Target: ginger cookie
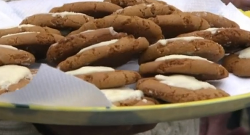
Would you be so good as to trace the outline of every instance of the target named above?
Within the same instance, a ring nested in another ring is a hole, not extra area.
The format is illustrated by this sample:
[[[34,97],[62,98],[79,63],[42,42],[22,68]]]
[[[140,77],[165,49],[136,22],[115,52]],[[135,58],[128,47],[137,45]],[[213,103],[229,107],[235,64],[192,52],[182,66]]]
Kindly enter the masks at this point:
[[[124,70],[116,70],[112,68],[108,67],[99,66],[93,67],[95,66],[86,66],[75,70],[66,72],[66,74],[73,75],[83,80],[93,84],[99,88],[99,89],[114,88],[120,87],[131,84],[135,83],[141,78],[139,73],[134,71]]]
[[[104,0],[104,2],[108,2],[113,3],[120,6],[124,8],[125,7],[132,6],[144,3],[145,4],[151,4],[153,3],[162,4],[166,5],[167,3],[163,1],[157,0]]]
[[[5,66],[0,66],[0,94],[7,93],[5,92],[10,92],[18,90],[24,87],[29,83],[33,76],[30,70],[26,67],[15,65],[3,65]]]
[[[97,1],[93,2],[90,1],[86,2],[80,2],[70,3],[64,4],[64,5],[60,7],[56,7],[50,10],[50,13],[63,12],[68,11],[66,12],[71,12],[82,13],[91,16],[95,18],[102,18],[111,14],[117,10],[122,9],[121,7],[112,3],[106,2],[99,2]]]
[[[174,75],[170,76],[156,75],[155,77],[142,79],[138,81],[137,86],[137,90],[142,90],[145,95],[159,99],[169,102],[175,103],[186,102],[205,100],[217,98],[227,97],[230,95],[225,92],[225,91],[218,89],[212,85],[206,82],[200,81],[193,77],[184,75]]]
[[[47,60],[51,63],[58,63],[73,55],[74,55],[82,49],[91,45],[101,42],[108,41],[114,39],[118,39],[127,35],[128,34],[122,33],[118,33],[115,31],[114,31],[113,27],[108,27],[110,28],[104,28],[95,30],[91,30],[87,31],[77,34],[68,36],[60,40],[56,43],[49,47],[47,54]]]
[[[67,12],[62,12],[58,13],[42,13],[33,15],[26,18],[20,23],[23,24],[31,24],[40,26],[44,27],[45,26],[53,28],[60,29],[65,28],[76,29],[80,28],[83,24],[94,19],[93,17],[81,13]]]
[[[147,19],[143,19],[139,17],[135,16],[114,15],[113,15],[109,15],[111,16],[107,16],[101,19],[97,19],[84,24],[81,28],[77,30],[70,33],[70,35],[75,34],[77,34],[84,31],[89,30],[97,29],[102,28],[113,27],[115,31],[120,32],[124,32],[130,34],[131,34],[137,38],[140,37],[145,37],[151,43],[153,43],[157,41],[162,38],[162,32],[160,27],[152,21]]]
[[[230,72],[236,75],[236,76],[243,77],[250,77],[250,48],[247,48],[243,50],[238,52],[238,53],[233,54],[229,55],[224,58],[222,63],[225,68]]]
[[[238,24],[237,23],[226,18],[222,16],[217,15],[209,12],[189,12],[192,14],[196,16],[200,17],[204,19],[209,23],[212,28],[240,28]]]
[[[201,57],[197,56],[176,55],[168,55],[170,56],[166,56],[158,58],[154,61],[143,64],[140,65],[139,73],[144,76],[160,74],[168,75],[175,74],[184,74],[194,76],[202,80],[215,80],[222,79],[228,77],[228,71],[222,66],[218,64]]]
[[[42,27],[29,24],[23,24],[25,25],[15,26],[17,27],[8,28],[0,29],[0,37],[10,34],[13,34],[25,32],[35,32],[48,33],[61,35],[60,31],[58,31],[58,30],[47,27]]]
[[[198,17],[194,15],[189,14],[185,14],[179,13],[179,14],[161,15],[159,15],[154,18],[150,18],[150,19],[161,27],[163,34],[165,38],[172,38],[184,33],[187,33],[199,30],[204,30],[210,28],[210,26],[208,22],[200,17]]]
[[[143,92],[139,90],[134,90],[129,88],[123,87],[122,88],[104,89],[101,90],[101,91],[107,98],[112,104],[118,107],[127,106],[137,106],[154,105],[159,104],[157,100],[151,98],[145,97],[144,96]]]
[[[113,13],[115,14],[131,16],[137,16],[142,18],[146,18],[155,17],[158,15],[168,15],[182,12],[180,10],[171,5],[152,3],[154,4],[141,4],[127,7],[123,9],[117,10],[117,11]]]
[[[31,53],[21,50],[18,49],[14,47],[7,45],[0,45],[0,66],[5,65],[22,65],[26,66],[30,65],[35,62],[35,58]]]
[[[214,41],[205,39],[201,37],[195,37],[189,36],[191,37],[183,37],[167,39],[162,39],[160,40],[156,43],[152,45],[141,55],[139,59],[139,63],[143,63],[155,60],[157,58],[162,57],[168,55],[180,54],[183,55],[198,56],[203,57],[207,59],[212,61],[217,62],[224,57],[225,53],[225,52],[222,46],[215,42]]]
[[[56,42],[62,38],[64,38],[60,35],[52,34],[48,33],[32,32],[23,32],[21,33],[11,34],[3,36],[0,39],[0,44],[10,45],[15,47],[29,52],[33,54],[36,58],[37,59],[42,59],[46,57],[46,53],[50,45]]]
[[[212,40],[222,45],[224,48],[226,52],[230,52],[232,50],[242,47],[250,46],[250,32],[241,29],[235,28],[209,28],[209,29],[193,32],[179,35],[178,37],[195,36],[202,37],[209,40]]]
[[[131,60],[134,56],[144,51],[148,48],[149,44],[146,38],[141,37],[141,38],[136,39],[132,37],[124,37],[120,39],[115,39],[108,41],[98,43],[82,49],[77,54],[66,59],[66,60],[59,63],[58,68],[63,71],[68,71],[77,69],[84,66],[100,66],[117,67],[122,65],[126,63]]]

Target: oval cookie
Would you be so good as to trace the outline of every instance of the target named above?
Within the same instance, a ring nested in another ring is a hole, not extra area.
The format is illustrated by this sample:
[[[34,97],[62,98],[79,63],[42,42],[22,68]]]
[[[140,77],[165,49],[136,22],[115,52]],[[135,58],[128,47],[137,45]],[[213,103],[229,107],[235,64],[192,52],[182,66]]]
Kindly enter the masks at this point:
[[[27,52],[22,50],[18,50],[17,48],[7,45],[0,45],[0,66],[5,65],[22,65],[26,66],[30,65],[35,62],[35,57],[31,54]]]
[[[230,20],[222,16],[217,15],[209,12],[189,12],[192,14],[196,16],[200,17],[204,19],[209,23],[212,28],[214,27],[217,28],[240,28],[238,24],[233,21]]]
[[[104,2],[100,2],[94,1],[96,2],[92,2],[88,1],[90,2],[79,2],[64,4],[64,5],[60,7],[56,7],[52,9],[51,9],[50,13],[61,12],[67,11],[68,12],[72,12],[83,13],[87,15],[91,16],[95,18],[102,18],[106,16],[111,14],[117,10],[121,9],[121,7],[112,3]]]
[[[171,14],[180,13],[181,11],[173,6],[172,5],[162,4],[158,4],[154,3],[152,4],[141,4],[127,7],[123,9],[117,10],[117,11],[113,13],[115,14],[131,16],[137,16],[142,18],[146,18],[155,17],[158,15],[167,15]]]
[[[95,30],[91,30],[87,31],[77,34],[66,37],[60,40],[56,43],[49,47],[47,54],[47,60],[51,63],[56,63],[60,62],[73,55],[80,51],[82,48],[87,47],[93,44],[95,44],[101,42],[108,41],[113,39],[117,39],[125,36],[128,34],[122,33],[118,33],[111,27],[107,28],[104,28]]]
[[[136,55],[144,51],[148,48],[149,44],[147,40],[145,38],[141,38],[135,39],[131,37],[124,37],[120,39],[115,39],[108,41],[103,42],[84,48],[75,55],[68,58],[64,61],[61,62],[58,66],[59,69],[63,71],[68,71],[77,69],[81,67],[89,65],[92,66],[106,66],[117,67],[122,65],[126,63],[130,60]]]
[[[181,34],[195,31],[200,30],[204,30],[210,28],[210,27],[209,23],[205,20],[199,17],[193,15],[178,13],[180,14],[163,15],[159,15],[154,18],[150,18],[150,19],[161,27],[163,34],[165,38],[172,38],[177,36]]]
[[[223,63],[222,63],[225,68],[230,72],[240,77],[250,77],[250,48],[247,48],[235,54],[230,54],[232,55],[227,56],[223,59]]]
[[[116,70],[112,68],[108,67],[99,66],[93,67],[95,66],[85,66],[87,67],[83,67],[76,70],[66,72],[66,74],[74,75],[75,76],[81,79],[93,84],[99,88],[99,89],[103,89],[112,88],[122,87],[126,85],[132,84],[136,82],[141,78],[139,73],[134,71],[124,70]]]
[[[215,42],[214,41],[205,39],[201,37],[179,37],[181,38],[162,39],[160,40],[156,43],[152,45],[141,55],[139,59],[139,63],[143,63],[155,60],[156,58],[163,57],[163,56],[177,54],[194,56],[198,56],[206,58],[209,60],[216,62],[223,58],[225,54],[225,52],[222,46]]]
[[[158,0],[104,0],[104,2],[108,2],[113,3],[122,7],[133,6],[139,4],[145,3],[146,4],[150,4],[154,3],[161,4],[167,4],[166,2]]]
[[[61,35],[60,31],[58,31],[58,30],[47,27],[42,27],[29,24],[23,24],[25,25],[21,25],[16,27],[1,29],[0,30],[0,37],[10,34],[12,34],[24,32],[40,32],[55,34]]]
[[[67,28],[76,29],[80,28],[83,24],[89,21],[93,20],[93,17],[80,13],[68,12],[61,12],[59,13],[42,13],[33,15],[26,18],[20,23],[23,24],[31,24],[41,26],[47,26],[53,28],[61,29],[62,28]]]
[[[162,38],[162,32],[160,27],[152,21],[151,21],[147,19],[143,19],[139,17],[134,16],[114,15],[110,15],[112,16],[108,16],[101,19],[97,19],[93,21],[89,22],[85,24],[79,29],[70,33],[70,35],[75,34],[88,30],[102,28],[113,27],[115,31],[120,32],[126,32],[126,33],[134,35],[136,37],[146,37],[149,42],[152,43],[153,43],[157,41]]]
[[[205,80],[215,80],[222,79],[228,77],[228,72],[224,67],[212,62],[207,60],[207,59],[196,56],[175,55],[171,55],[167,56],[161,57],[152,62],[145,63],[140,65],[139,73],[142,75],[150,75],[163,74],[167,75],[172,74],[184,74],[194,76],[200,79]]]
[[[228,94],[222,90],[216,88],[212,85],[206,82],[203,82],[198,80],[193,77],[184,75],[174,75],[170,76],[156,75],[155,77],[151,78],[147,78],[139,80],[137,84],[137,89],[142,90],[145,95],[159,99],[169,102],[175,103],[186,102],[205,100],[224,97],[228,97],[230,95]]]
[[[227,53],[229,51],[232,49],[240,47],[250,46],[250,32],[241,29],[235,28],[209,28],[209,29],[193,32],[179,35],[178,37],[195,36],[202,37],[206,39],[212,40],[222,45]]]
[[[64,38],[60,35],[52,34],[48,33],[32,32],[21,32],[23,33],[11,34],[0,37],[0,44],[11,45],[20,49],[27,51],[31,53],[38,59],[42,59],[46,57],[46,53],[50,45],[56,42],[62,38]]]

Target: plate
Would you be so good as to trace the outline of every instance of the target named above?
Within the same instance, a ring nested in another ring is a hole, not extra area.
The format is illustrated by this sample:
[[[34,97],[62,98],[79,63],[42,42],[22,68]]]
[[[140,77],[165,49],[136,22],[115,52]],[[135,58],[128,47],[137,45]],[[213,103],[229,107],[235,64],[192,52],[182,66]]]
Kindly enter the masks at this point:
[[[127,125],[144,124],[155,123],[187,119],[196,118],[234,111],[240,109],[250,106],[250,93],[246,94],[216,99],[202,101],[182,103],[159,105],[154,106],[126,107],[100,107],[95,108],[91,107],[85,107],[81,108],[75,107],[54,107],[31,105],[17,105],[4,103],[0,103],[0,119],[7,120],[14,120],[26,122],[37,123],[49,124],[70,125],[103,125]]]

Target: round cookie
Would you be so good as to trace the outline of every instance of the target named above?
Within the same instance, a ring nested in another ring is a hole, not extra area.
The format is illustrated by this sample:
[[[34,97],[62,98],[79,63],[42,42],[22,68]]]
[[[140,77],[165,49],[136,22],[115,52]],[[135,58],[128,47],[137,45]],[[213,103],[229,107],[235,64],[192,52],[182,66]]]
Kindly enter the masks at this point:
[[[5,66],[0,66],[0,94],[7,93],[5,92],[10,92],[18,90],[24,87],[29,83],[33,76],[31,70],[27,68],[22,66],[12,65],[3,65]]]
[[[100,66],[117,67],[122,65],[126,63],[131,60],[134,56],[139,54],[147,49],[149,45],[148,41],[144,38],[140,38],[136,39],[132,37],[124,37],[120,39],[115,39],[108,41],[103,42],[84,48],[75,55],[68,58],[60,63],[59,62],[58,68],[63,71],[68,71],[77,69],[81,67],[89,65],[90,66]]]
[[[23,32],[21,33],[11,34],[3,36],[0,39],[0,44],[11,45],[19,49],[21,49],[29,52],[33,54],[36,58],[37,59],[42,59],[46,57],[46,53],[50,45],[54,43],[63,38],[61,35],[52,34],[48,33],[32,32]]]
[[[228,52],[232,50],[236,49],[240,47],[250,46],[250,32],[241,29],[235,28],[209,28],[209,29],[193,32],[179,35],[178,37],[195,36],[202,37],[209,40],[212,40],[220,44],[224,47],[225,51]]]
[[[0,45],[0,66],[5,65],[22,65],[26,66],[30,65],[35,62],[35,57],[31,54],[27,52],[22,50],[18,50],[17,48],[7,45]]]
[[[142,79],[138,81],[137,85],[137,89],[142,90],[145,95],[159,99],[169,102],[175,103],[186,102],[205,100],[217,98],[227,97],[230,95],[228,94],[222,90],[216,88],[212,85],[206,82],[200,81],[194,78],[194,77],[183,75],[174,75],[170,76],[156,75],[155,77]]]
[[[222,79],[228,77],[228,71],[222,66],[207,60],[207,59],[197,56],[174,55],[168,55],[170,56],[166,56],[158,58],[154,61],[143,64],[140,65],[139,72],[142,75],[146,76],[150,75],[163,74],[167,75],[172,74],[184,74],[194,76],[202,80],[215,80]]]
[[[217,43],[212,41],[213,40],[208,40],[201,37],[195,37],[189,36],[191,37],[183,37],[167,39],[162,39],[160,40],[156,43],[152,45],[141,55],[139,59],[139,63],[143,63],[155,60],[157,58],[162,57],[168,55],[179,54],[183,55],[198,56],[203,57],[215,62],[217,62],[224,57],[225,53],[225,52],[222,46]]]
[[[189,12],[192,14],[196,16],[200,17],[204,19],[209,23],[212,28],[214,27],[217,28],[240,28],[238,24],[233,21],[230,20],[222,16],[217,15],[209,12]]]
[[[115,14],[131,16],[137,16],[142,18],[146,18],[155,17],[158,15],[167,15],[171,14],[180,13],[181,11],[173,6],[172,5],[162,4],[153,3],[151,4],[147,4],[143,3],[143,4],[136,5],[127,7],[123,9],[117,10],[117,11],[113,13]]]
[[[62,12],[66,11],[68,12],[72,12],[83,13],[87,15],[92,16],[95,18],[102,18],[111,14],[117,10],[122,9],[121,7],[112,3],[104,2],[99,2],[97,1],[93,2],[89,1],[87,2],[80,2],[70,3],[64,4],[64,5],[60,7],[56,7],[50,10],[50,13]]]
[[[102,28],[113,27],[115,31],[119,32],[123,32],[134,35],[136,38],[139,37],[146,37],[149,42],[152,43],[156,42],[157,41],[162,38],[162,32],[160,27],[152,21],[135,16],[114,15],[113,15],[111,15],[101,19],[97,19],[93,21],[91,21],[85,24],[79,29],[70,33],[70,35],[75,34],[77,34],[84,31],[89,30],[97,29]]]
[[[210,28],[210,27],[209,23],[205,20],[199,17],[190,14],[186,14],[178,13],[180,14],[163,15],[159,15],[154,18],[150,18],[150,19],[161,27],[163,34],[165,38],[172,38],[177,36],[181,34],[195,31],[200,30],[204,30]]]
[[[24,32],[36,32],[56,34],[61,35],[60,31],[58,31],[58,30],[47,27],[42,27],[29,24],[23,24],[25,25],[21,25],[16,27],[8,28],[0,29],[0,37],[10,34],[12,34]]]
[[[58,63],[66,59],[66,58],[76,54],[78,52],[83,48],[100,42],[108,41],[113,39],[117,39],[125,36],[128,34],[122,33],[118,33],[115,31],[114,31],[113,27],[108,27],[110,28],[104,28],[95,30],[91,30],[80,33],[79,34],[71,35],[60,40],[56,43],[49,47],[47,54],[47,60],[51,63]]]
[[[87,15],[81,13],[67,12],[62,12],[58,13],[42,13],[33,15],[26,18],[20,23],[23,24],[31,24],[40,26],[44,27],[45,26],[53,28],[61,29],[64,28],[78,29],[79,28],[85,23],[90,21],[94,19],[94,18]]]
[[[161,4],[167,4],[166,2],[158,0],[104,0],[104,2],[108,2],[113,3],[120,6],[124,8],[124,7],[133,6],[139,4],[145,3],[146,4],[150,4],[154,3]]]
[[[76,70],[66,72],[66,74],[73,75],[81,79],[93,84],[99,88],[100,89],[114,88],[121,87],[127,85],[132,84],[136,82],[141,78],[139,73],[134,71],[124,70],[116,70],[112,68],[108,67],[98,66],[95,67],[91,66],[85,66],[87,67],[83,67]]]
[[[250,48],[247,48],[235,54],[230,54],[232,55],[226,56],[223,60],[222,65],[230,72],[240,77],[250,77]]]

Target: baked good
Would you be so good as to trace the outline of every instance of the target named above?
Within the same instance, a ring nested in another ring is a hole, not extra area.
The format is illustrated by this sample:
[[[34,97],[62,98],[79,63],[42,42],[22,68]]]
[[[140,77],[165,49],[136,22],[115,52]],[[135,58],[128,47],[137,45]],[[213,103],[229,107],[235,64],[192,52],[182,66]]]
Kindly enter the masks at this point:
[[[214,41],[205,39],[201,37],[195,37],[191,36],[189,37],[183,37],[167,39],[162,39],[157,42],[149,47],[140,57],[139,59],[139,63],[143,63],[155,60],[157,58],[162,57],[168,55],[179,54],[183,55],[198,56],[203,57],[207,59],[212,61],[217,62],[224,57],[225,53],[225,52],[222,46]]]
[[[165,75],[178,74],[184,74],[194,76],[202,80],[215,80],[222,79],[228,77],[228,71],[222,66],[218,64],[201,57],[197,56],[176,55],[169,55],[167,56],[161,57],[156,59],[155,61],[146,63],[140,65],[139,73],[144,76],[161,74]]]
[[[147,4],[157,3],[158,4],[165,4],[163,5],[167,4],[166,2],[159,0],[104,0],[104,2],[108,2],[113,3],[122,7],[134,6],[135,5],[144,3]]]

